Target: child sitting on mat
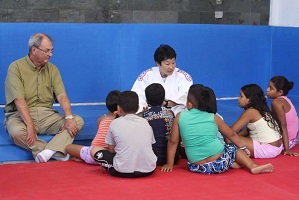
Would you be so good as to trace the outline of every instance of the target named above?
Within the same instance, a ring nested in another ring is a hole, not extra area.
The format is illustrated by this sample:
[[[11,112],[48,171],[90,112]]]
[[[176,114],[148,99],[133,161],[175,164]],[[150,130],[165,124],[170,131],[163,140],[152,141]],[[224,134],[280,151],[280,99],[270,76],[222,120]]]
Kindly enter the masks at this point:
[[[298,156],[298,153],[290,151],[295,145],[298,134],[298,118],[296,110],[290,99],[287,97],[288,93],[293,87],[294,83],[292,81],[288,81],[285,77],[281,76],[275,76],[270,79],[269,84],[267,90],[267,97],[273,99],[271,106],[272,109],[276,114],[280,122],[282,132],[282,136],[284,149],[284,155]]]
[[[132,91],[124,91],[126,92],[121,92],[118,98],[118,115],[121,116],[111,122],[105,141],[108,145],[108,149],[98,147],[91,150],[91,154],[97,163],[109,172],[113,176],[125,177],[129,178],[149,176],[155,171],[157,158],[153,151],[152,146],[155,141],[153,131],[147,120],[134,114],[139,110],[139,102],[137,93]]]
[[[146,100],[148,104],[149,108],[143,111],[138,115],[148,120],[149,123],[153,130],[156,142],[153,146],[154,151],[157,156],[157,165],[160,166],[164,165],[166,163],[167,149],[167,142],[170,134],[173,121],[174,117],[174,113],[170,108],[162,107],[162,105],[165,99],[165,92],[164,88],[161,84],[157,83],[153,83],[146,87],[145,92]],[[175,160],[178,161],[178,153]]]
[[[243,166],[249,169],[252,174],[258,174],[273,171],[273,164],[257,165],[248,157],[249,152],[236,133],[216,114],[217,110],[216,99],[215,95],[212,89],[199,84],[196,84],[191,86],[188,93],[186,105],[189,111],[183,111],[176,115],[173,125],[168,145],[167,165],[162,166],[161,171],[167,172],[172,171],[176,149],[179,142],[179,137],[180,135],[185,146],[186,153],[188,160],[188,167],[190,171],[205,174],[212,174],[225,172],[230,168],[239,168]],[[223,145],[217,136],[218,130],[224,135],[230,139],[234,144],[227,144]]]
[[[91,149],[98,146],[102,147],[107,148],[108,146],[105,142],[106,135],[111,122],[119,115],[115,114],[117,113],[117,102],[120,91],[116,90],[112,90],[114,91],[109,92],[106,98],[106,106],[109,111],[109,113],[105,114],[98,119],[97,121],[98,129],[97,133],[95,137],[91,143],[91,146],[85,146],[74,144],[69,144],[66,148],[67,153],[71,155],[71,156],[84,161],[85,162],[89,164],[97,164],[91,156],[90,153]]]
[[[238,102],[239,106],[245,110],[236,122],[231,127],[235,132],[239,133],[240,139],[246,146],[250,152],[251,157],[256,158],[272,158],[277,156],[281,153],[283,148],[282,143],[282,137],[280,133],[279,121],[274,113],[270,109],[267,104],[265,96],[262,89],[258,85],[254,84],[249,84],[242,87],[240,91],[240,95],[238,98]]]

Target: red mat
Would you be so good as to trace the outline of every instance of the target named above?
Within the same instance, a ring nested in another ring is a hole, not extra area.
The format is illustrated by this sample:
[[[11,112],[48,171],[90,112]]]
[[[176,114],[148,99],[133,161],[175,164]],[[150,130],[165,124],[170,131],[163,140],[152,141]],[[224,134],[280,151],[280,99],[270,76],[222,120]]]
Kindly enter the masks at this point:
[[[262,164],[271,162],[275,168],[273,173],[262,174],[258,175],[252,175],[244,169],[232,169],[225,173],[212,175],[205,175],[189,172],[186,166],[186,160],[180,160],[179,164],[175,166],[174,171],[166,173],[160,171],[160,166],[151,177],[131,179],[112,177],[98,166],[94,166],[79,162],[74,161],[60,162],[59,161],[40,164],[36,163],[10,164],[0,165],[0,200],[8,200],[20,199],[24,200],[31,199],[37,200],[44,199],[97,199],[120,199],[140,200],[169,199],[173,200],[182,199],[222,199],[259,200],[270,199],[299,200],[299,157],[282,156],[272,159],[255,159],[255,163]],[[293,150],[299,152],[299,144]]]

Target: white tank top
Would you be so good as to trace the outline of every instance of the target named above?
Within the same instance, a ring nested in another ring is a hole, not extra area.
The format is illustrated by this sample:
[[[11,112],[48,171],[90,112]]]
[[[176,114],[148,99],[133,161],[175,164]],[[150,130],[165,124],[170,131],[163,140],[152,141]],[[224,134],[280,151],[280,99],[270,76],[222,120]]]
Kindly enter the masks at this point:
[[[248,123],[247,127],[249,130],[249,134],[250,138],[261,143],[270,143],[278,140],[282,137],[279,131],[273,129],[268,126],[267,121],[265,121],[263,117],[257,121],[253,123]]]

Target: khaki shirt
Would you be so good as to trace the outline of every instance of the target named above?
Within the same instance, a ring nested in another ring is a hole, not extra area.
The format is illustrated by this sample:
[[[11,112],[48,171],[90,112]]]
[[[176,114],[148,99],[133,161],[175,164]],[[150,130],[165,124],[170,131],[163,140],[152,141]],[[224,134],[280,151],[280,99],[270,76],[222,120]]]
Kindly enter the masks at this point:
[[[19,97],[23,97],[27,103],[28,107],[45,107],[52,108],[54,101],[57,96],[65,91],[64,85],[60,74],[56,66],[48,62],[41,70],[37,70],[35,65],[33,64],[28,55],[27,56],[16,61],[12,63],[9,67],[7,75],[5,82],[5,90],[6,98],[5,113],[17,111],[16,104],[15,106],[14,100]]]

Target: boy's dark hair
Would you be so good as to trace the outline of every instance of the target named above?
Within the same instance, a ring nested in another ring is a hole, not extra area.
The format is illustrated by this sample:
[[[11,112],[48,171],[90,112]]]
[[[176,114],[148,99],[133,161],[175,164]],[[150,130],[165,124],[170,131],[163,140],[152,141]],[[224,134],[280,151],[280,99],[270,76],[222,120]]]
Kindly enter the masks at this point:
[[[146,87],[145,92],[146,99],[149,106],[161,106],[165,98],[165,92],[164,88],[161,84],[157,83],[153,83]]]
[[[192,103],[195,109],[196,108],[199,110],[207,112],[216,114],[217,110],[216,96],[215,96],[214,92],[211,88],[204,86],[201,84],[193,84],[189,89],[188,94],[188,98],[187,96],[188,101]]]
[[[129,113],[136,113],[138,111],[139,105],[139,101],[137,93],[133,91],[124,91],[119,94],[118,100],[118,104],[122,109],[124,112]]]
[[[159,46],[156,50],[154,54],[154,58],[155,62],[159,62],[157,63],[161,64],[161,62],[167,59],[168,59],[176,58],[176,53],[174,49],[168,45],[163,44]]]
[[[249,108],[254,108],[259,111],[259,112],[263,118],[267,121],[268,125],[270,128],[274,128],[275,130],[279,130],[280,126],[280,122],[278,119],[278,118],[275,113],[271,111],[266,101],[266,98],[263,91],[259,85],[255,84],[247,84],[249,85],[244,85],[241,89],[242,92],[244,93],[245,97],[249,99],[249,103],[245,109],[244,107],[245,110]],[[269,114],[270,114],[270,116],[266,115]]]
[[[283,95],[286,96],[287,96],[289,91],[293,88],[294,84],[294,82],[292,81],[288,81],[288,79],[283,76],[275,76],[273,77],[269,80],[273,83],[277,90],[278,91],[282,90],[283,91]]]
[[[117,105],[118,97],[120,93],[120,91],[116,90],[112,90],[114,91],[110,91],[107,96],[106,99],[106,106],[108,110],[112,113],[116,111],[117,111]]]

